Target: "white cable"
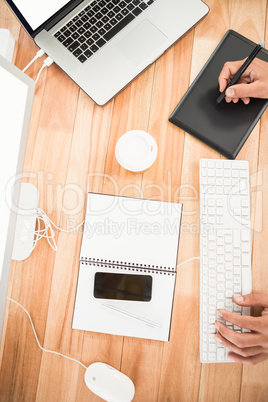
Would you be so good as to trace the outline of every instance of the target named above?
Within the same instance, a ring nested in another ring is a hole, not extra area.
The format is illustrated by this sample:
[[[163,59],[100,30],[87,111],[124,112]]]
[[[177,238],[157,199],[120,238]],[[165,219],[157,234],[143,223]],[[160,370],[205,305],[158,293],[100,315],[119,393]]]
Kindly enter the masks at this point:
[[[40,349],[41,349],[46,352],[54,354],[61,356],[78,363],[84,367],[86,370],[87,368],[84,364],[77,360],[68,356],[62,354],[58,352],[46,349],[41,346],[35,330],[33,322],[29,313],[28,312],[21,304],[14,300],[8,297],[6,298],[20,306],[26,313],[29,319],[32,326],[32,327],[36,341]]]
[[[41,48],[36,54],[35,56],[22,71],[23,72],[25,72],[36,60],[44,55],[44,52]]]
[[[38,73],[35,81],[37,83],[42,72],[45,67],[49,67],[53,62],[53,60],[49,57],[48,57],[44,60],[43,64]]]
[[[200,257],[193,257],[177,265],[177,269],[180,265],[181,266],[193,260],[200,260]]]
[[[52,225],[57,229],[62,232],[69,233],[74,231],[84,224],[84,221],[74,228],[69,230],[63,229],[59,227],[54,223],[52,222],[41,208],[38,208],[37,213],[37,229],[35,232],[35,237],[34,242],[33,249],[35,248],[38,241],[43,238],[46,238],[49,244],[53,250],[57,251],[57,245],[55,239],[55,233],[53,229]],[[41,223],[42,221],[44,225],[44,229],[41,229]]]

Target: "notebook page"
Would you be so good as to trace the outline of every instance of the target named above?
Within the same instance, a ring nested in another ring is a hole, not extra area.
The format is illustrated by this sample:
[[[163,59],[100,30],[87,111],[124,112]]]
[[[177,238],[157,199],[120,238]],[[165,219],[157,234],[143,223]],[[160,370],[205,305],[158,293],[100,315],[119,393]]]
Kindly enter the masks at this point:
[[[80,260],[93,259],[103,262],[135,266],[149,267],[155,269],[169,270],[176,271],[176,266],[182,208],[181,204],[108,195],[89,193],[88,198]]]

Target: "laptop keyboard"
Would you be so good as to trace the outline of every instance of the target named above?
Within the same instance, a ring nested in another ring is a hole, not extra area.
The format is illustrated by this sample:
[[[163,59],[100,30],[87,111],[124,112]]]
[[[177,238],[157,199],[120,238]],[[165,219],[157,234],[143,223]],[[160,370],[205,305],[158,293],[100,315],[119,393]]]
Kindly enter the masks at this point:
[[[82,64],[87,60],[127,25],[157,0],[94,0],[57,31],[54,35]]]

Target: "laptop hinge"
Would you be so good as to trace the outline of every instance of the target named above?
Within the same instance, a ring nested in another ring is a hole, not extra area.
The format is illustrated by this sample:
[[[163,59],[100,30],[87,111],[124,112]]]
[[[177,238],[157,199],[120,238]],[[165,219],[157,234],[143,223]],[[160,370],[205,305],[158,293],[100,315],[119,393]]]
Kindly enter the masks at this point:
[[[52,18],[51,18],[44,24],[43,29],[47,30],[48,31],[54,26],[68,14],[75,8],[85,0],[73,0],[73,1],[54,14]]]

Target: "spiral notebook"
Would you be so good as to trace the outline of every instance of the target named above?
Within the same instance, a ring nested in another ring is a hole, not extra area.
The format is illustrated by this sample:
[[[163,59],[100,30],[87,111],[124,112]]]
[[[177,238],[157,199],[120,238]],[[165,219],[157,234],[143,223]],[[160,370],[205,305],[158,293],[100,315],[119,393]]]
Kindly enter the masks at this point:
[[[75,304],[72,328],[110,334],[168,341],[169,336],[173,302],[182,208],[182,204],[92,193],[88,193],[85,222],[80,257],[80,262]]]

